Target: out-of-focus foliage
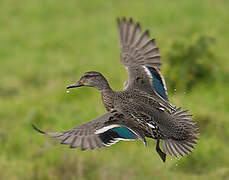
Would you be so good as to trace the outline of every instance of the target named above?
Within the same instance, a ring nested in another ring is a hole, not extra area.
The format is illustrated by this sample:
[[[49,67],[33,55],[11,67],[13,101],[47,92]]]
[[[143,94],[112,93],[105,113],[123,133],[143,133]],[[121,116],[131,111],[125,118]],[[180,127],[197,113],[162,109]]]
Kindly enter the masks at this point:
[[[180,40],[175,40],[170,47],[169,51],[166,55],[166,57],[168,64],[165,74],[166,79],[171,89],[176,89],[180,91],[186,92],[190,91],[193,87],[199,83],[211,83],[217,80],[217,75],[221,72],[217,71],[219,68],[215,52],[212,52],[210,48],[214,46],[214,39],[210,37],[206,36],[199,36],[194,38],[190,37],[186,37],[186,39],[182,41]]]

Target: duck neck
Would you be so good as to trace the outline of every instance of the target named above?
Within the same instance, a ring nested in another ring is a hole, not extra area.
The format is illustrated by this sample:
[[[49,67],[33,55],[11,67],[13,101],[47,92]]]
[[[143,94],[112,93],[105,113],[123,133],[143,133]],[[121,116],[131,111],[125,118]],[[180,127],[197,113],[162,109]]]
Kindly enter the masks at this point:
[[[108,83],[101,89],[100,90],[101,94],[103,103],[107,111],[109,111],[114,108],[114,92],[111,88]]]
[[[106,91],[112,91],[112,90],[108,82],[105,78],[104,76],[103,79],[101,79],[95,87],[97,89],[101,92]]]
[[[101,88],[99,89],[101,93],[102,96],[111,96],[109,95],[113,96],[113,91],[109,85],[107,81],[105,82],[103,82]]]

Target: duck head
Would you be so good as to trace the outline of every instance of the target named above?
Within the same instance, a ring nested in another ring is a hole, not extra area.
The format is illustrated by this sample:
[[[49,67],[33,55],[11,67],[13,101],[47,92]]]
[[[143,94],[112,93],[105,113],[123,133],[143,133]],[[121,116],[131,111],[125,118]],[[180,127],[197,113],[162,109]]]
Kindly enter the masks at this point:
[[[86,72],[81,76],[80,80],[75,83],[70,85],[66,87],[67,89],[79,87],[83,86],[94,87],[99,90],[103,90],[109,88],[110,88],[108,83],[104,76],[100,73],[95,71],[88,71],[90,72]]]

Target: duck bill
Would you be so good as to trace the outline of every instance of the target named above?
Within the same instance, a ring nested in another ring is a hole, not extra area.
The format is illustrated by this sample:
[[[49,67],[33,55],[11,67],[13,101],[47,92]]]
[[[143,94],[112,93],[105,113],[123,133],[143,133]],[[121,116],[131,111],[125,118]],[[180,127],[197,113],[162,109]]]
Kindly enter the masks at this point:
[[[66,89],[74,88],[83,86],[83,84],[79,81],[75,83],[67,86]]]

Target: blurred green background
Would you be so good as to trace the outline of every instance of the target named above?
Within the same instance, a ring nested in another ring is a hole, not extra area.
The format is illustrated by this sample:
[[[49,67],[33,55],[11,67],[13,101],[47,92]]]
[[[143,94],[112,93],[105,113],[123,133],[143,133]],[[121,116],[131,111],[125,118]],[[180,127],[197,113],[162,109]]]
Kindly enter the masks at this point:
[[[101,180],[126,179],[168,179],[172,180],[183,179],[191,180],[198,179],[229,179],[229,81],[229,57],[228,53],[229,41],[229,0],[194,0],[190,1],[170,0],[161,1],[151,0],[116,0],[112,1],[88,0],[1,0],[0,5],[0,179],[97,179]],[[117,90],[122,88],[127,75],[119,59],[120,53],[116,19],[123,16],[131,17],[140,22],[144,29],[150,29],[151,37],[156,38],[163,61],[162,73],[166,78],[170,101],[175,105],[183,107],[193,113],[201,132],[199,142],[192,154],[181,159],[168,158],[166,163],[162,162],[155,150],[155,142],[151,140],[146,148],[141,142],[120,142],[108,148],[91,151],[81,151],[77,149],[71,149],[41,135],[32,129],[31,124],[36,124],[39,128],[53,132],[67,130],[83,122],[93,119],[105,112],[100,95],[95,89],[89,88],[76,89],[67,94],[65,88],[69,84],[79,79],[82,73],[89,70],[95,70],[103,73],[108,79],[112,87]]]

